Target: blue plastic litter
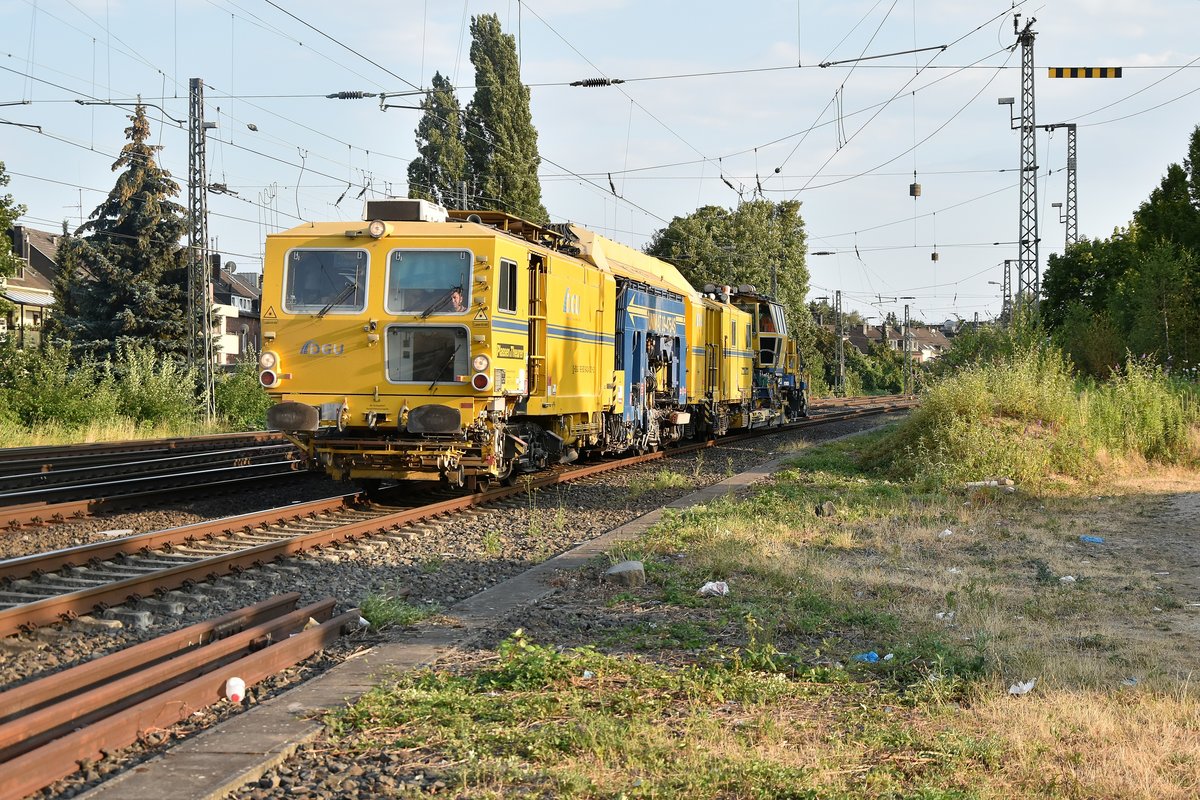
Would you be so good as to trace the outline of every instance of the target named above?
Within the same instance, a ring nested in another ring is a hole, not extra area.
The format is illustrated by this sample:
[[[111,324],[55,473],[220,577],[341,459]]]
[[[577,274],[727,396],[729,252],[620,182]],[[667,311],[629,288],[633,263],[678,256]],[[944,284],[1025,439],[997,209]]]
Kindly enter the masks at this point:
[[[1099,544],[1103,544],[1105,540],[1101,537],[1092,535],[1081,535],[1079,538],[1081,542]]]
[[[878,662],[880,657],[877,652],[873,651],[853,655],[853,659],[857,661],[869,663],[874,663]]]

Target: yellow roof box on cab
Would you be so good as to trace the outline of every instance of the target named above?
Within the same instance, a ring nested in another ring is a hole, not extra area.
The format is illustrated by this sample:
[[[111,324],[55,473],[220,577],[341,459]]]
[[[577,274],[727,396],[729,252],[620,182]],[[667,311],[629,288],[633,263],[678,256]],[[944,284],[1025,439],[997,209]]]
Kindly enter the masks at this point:
[[[447,222],[449,215],[444,207],[423,199],[390,198],[365,201],[364,219],[368,221],[377,220],[403,222]]]

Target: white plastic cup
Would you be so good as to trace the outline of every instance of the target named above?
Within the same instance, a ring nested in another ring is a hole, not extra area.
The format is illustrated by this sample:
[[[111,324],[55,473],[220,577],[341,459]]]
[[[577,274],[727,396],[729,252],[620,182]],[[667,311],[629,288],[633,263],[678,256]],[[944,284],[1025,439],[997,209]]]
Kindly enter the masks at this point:
[[[240,703],[245,696],[246,687],[243,679],[235,676],[227,679],[225,686],[225,694],[228,700],[233,703]]]

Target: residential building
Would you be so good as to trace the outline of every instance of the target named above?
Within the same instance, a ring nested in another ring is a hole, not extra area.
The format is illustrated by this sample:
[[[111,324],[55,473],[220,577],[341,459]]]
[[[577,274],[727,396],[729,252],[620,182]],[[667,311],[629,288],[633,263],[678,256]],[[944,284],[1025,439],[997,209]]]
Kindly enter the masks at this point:
[[[865,355],[869,353],[872,346],[884,346],[894,351],[900,352],[904,351],[904,334],[901,326],[885,325],[873,325],[864,323],[860,325],[848,326],[845,333],[846,343]],[[910,357],[919,362],[924,363],[938,358],[951,346],[949,340],[940,328],[926,325],[922,323],[911,323],[909,335],[910,339],[909,348]],[[825,325],[824,327],[832,331],[835,326]]]
[[[237,273],[234,262],[228,262],[222,268],[219,254],[212,254],[211,259],[214,311],[217,318],[214,345],[216,362],[220,365],[235,365],[243,354],[252,351],[257,352],[261,350],[260,321],[261,275],[253,273]]]
[[[16,342],[19,348],[35,347],[40,341],[43,324],[54,303],[53,280],[57,274],[56,251],[62,236],[17,225],[9,230],[13,251],[19,259],[16,275],[0,278],[0,294],[14,307],[0,317],[0,335],[10,335]]]

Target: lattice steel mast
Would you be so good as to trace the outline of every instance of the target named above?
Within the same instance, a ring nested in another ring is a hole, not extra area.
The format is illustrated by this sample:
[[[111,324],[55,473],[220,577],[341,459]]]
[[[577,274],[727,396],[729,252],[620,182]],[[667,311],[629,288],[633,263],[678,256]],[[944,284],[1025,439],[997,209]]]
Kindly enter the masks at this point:
[[[211,420],[215,414],[214,377],[214,349],[210,317],[212,305],[212,283],[207,251],[206,129],[216,124],[204,122],[203,80],[193,77],[189,83],[189,160],[188,197],[190,218],[188,275],[189,363],[202,371],[202,400],[207,420]]]
[[[1034,41],[1036,34],[1031,28],[1036,19],[1031,18],[1022,30],[1018,31],[1019,15],[1014,17],[1014,32],[1022,49],[1021,133],[1020,152],[1021,175],[1020,186],[1019,243],[1017,305],[1029,304],[1032,312],[1036,313],[1040,291],[1038,243],[1036,137],[1034,82]]]

